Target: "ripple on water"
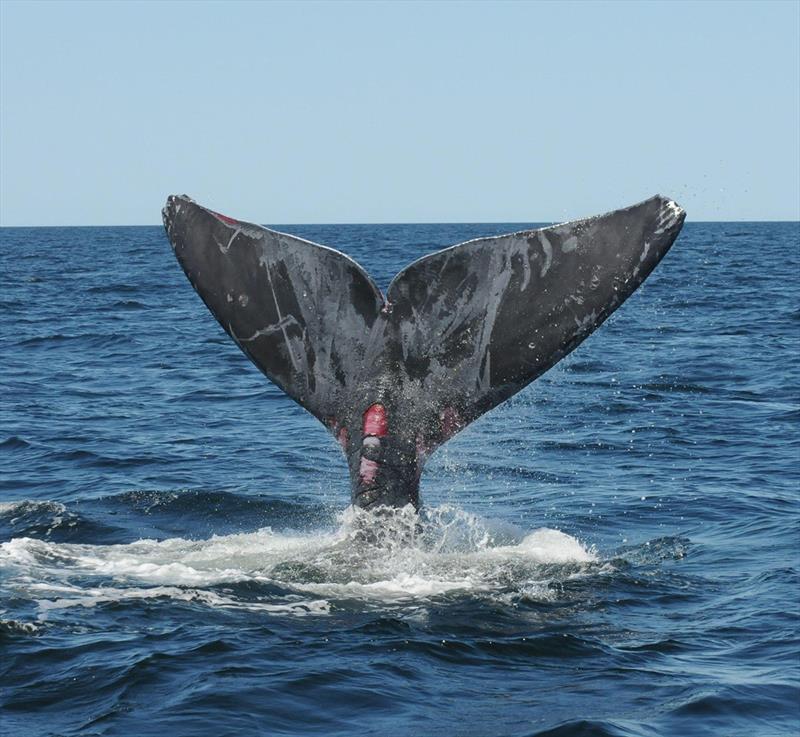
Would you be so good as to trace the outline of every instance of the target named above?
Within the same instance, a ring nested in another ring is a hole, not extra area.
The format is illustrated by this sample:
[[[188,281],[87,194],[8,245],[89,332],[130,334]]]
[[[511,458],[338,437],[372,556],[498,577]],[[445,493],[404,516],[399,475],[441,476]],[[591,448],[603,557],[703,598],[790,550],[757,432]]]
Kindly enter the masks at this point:
[[[785,275],[800,272],[798,223],[688,223],[672,251],[639,292],[590,339],[540,380],[466,429],[433,456],[422,479],[425,509],[419,522],[401,513],[380,520],[341,510],[347,499],[347,469],[334,440],[248,363],[186,283],[160,228],[4,228],[0,270],[6,277],[0,299],[4,393],[0,403],[0,624],[3,726],[10,734],[207,734],[528,736],[536,734],[683,737],[694,734],[794,736],[798,731],[798,634],[797,461],[798,311],[795,285]],[[525,226],[464,225],[306,226],[286,229],[354,255],[383,286],[412,259],[456,242]]]

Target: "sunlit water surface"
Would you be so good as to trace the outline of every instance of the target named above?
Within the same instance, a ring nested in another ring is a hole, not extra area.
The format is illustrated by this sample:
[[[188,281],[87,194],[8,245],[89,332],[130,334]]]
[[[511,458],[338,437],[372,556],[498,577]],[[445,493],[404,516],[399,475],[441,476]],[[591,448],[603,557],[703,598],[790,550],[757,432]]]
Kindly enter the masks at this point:
[[[12,735],[600,735],[796,735],[800,730],[798,435],[800,370],[800,230],[797,223],[689,223],[661,267],[607,325],[546,376],[454,438],[428,462],[421,489],[425,507],[419,519],[409,508],[381,516],[350,510],[345,460],[322,426],[268,383],[228,339],[187,284],[159,228],[3,229],[2,233],[0,463],[0,733]],[[472,237],[502,233],[521,225],[293,226],[290,231],[348,252],[384,286],[406,264],[424,253]]]

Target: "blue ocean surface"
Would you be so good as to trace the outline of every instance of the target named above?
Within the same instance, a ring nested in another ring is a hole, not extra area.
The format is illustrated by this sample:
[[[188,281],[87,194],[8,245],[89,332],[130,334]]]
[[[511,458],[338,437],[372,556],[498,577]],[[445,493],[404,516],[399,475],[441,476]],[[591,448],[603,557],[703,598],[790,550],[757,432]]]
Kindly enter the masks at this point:
[[[14,228],[0,231],[0,732],[4,735],[429,735],[525,737],[547,735],[776,737],[800,734],[800,433],[800,225],[796,223],[688,223],[672,250],[642,288],[582,346],[534,384],[467,428],[433,455],[422,478],[422,523],[406,510],[384,519],[349,509],[349,482],[342,452],[324,427],[267,381],[228,338],[187,283],[160,227]],[[423,254],[466,239],[520,229],[520,224],[284,226],[286,230],[351,254],[385,287],[396,272]]]

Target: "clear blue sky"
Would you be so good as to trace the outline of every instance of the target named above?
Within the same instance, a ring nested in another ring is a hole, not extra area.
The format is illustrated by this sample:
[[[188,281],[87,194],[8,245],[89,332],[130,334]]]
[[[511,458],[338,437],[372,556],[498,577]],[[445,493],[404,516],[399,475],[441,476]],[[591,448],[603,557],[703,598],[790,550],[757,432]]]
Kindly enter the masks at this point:
[[[800,219],[800,2],[456,3],[304,3],[0,2],[2,42],[0,73],[0,221],[3,225],[154,224],[167,193],[185,193],[225,213],[264,223],[481,221],[553,221],[593,214],[633,203],[657,192],[676,198],[695,220]]]

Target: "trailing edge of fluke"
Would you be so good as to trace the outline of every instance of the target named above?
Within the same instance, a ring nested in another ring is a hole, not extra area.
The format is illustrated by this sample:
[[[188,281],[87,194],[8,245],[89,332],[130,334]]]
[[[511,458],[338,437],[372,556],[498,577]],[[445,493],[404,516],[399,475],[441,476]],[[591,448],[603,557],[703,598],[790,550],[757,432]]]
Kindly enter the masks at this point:
[[[170,196],[163,211],[164,226],[175,253],[191,284],[228,334],[265,375],[327,427],[341,445],[349,464],[353,504],[362,507],[419,505],[419,480],[425,461],[435,449],[481,415],[515,394],[574,349],[635,291],[668,251],[684,223],[685,213],[675,202],[660,196],[611,213],[544,228],[473,240],[424,256],[396,275],[384,296],[360,265],[336,250],[214,212],[183,196]]]

